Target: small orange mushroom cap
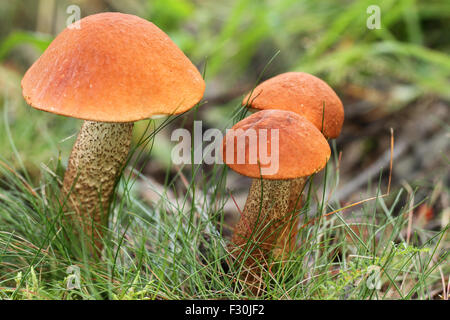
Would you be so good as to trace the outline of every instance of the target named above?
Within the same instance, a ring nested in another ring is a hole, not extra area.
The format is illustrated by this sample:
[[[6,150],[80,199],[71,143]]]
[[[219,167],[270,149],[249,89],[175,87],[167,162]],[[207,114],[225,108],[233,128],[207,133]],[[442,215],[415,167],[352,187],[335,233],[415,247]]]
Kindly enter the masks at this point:
[[[29,69],[22,80],[22,87],[25,100],[34,108],[66,116],[88,120],[107,122],[130,122],[148,118],[155,115],[166,115],[183,113],[200,101],[205,89],[205,84],[199,71],[167,35],[152,23],[133,15],[118,13],[100,13],[80,19],[80,28],[67,28],[60,33],[36,62]]]
[[[301,72],[288,72],[276,76],[263,82],[256,87],[253,92],[248,94],[243,100],[242,104],[255,109],[276,109],[292,111],[297,113],[303,116],[310,121],[328,138],[336,138],[340,133],[344,119],[344,109],[341,101],[332,88],[322,80],[312,75]]]
[[[254,178],[275,179],[284,180],[305,177],[321,170],[326,164],[330,156],[331,151],[327,141],[318,129],[303,117],[294,112],[274,109],[257,112],[237,123],[227,132],[222,145],[222,157],[224,162],[233,170],[243,175]],[[260,141],[262,132],[266,132],[266,138],[267,153],[261,158]],[[268,174],[263,173],[262,168],[268,168],[273,165],[273,161],[278,161],[277,172]],[[278,129],[278,139],[272,140],[273,129]],[[252,153],[257,155],[257,161],[253,160],[249,157]],[[239,161],[239,156],[245,155],[245,161]],[[278,149],[278,156],[274,156],[269,163],[267,159],[276,154]],[[257,140],[250,138],[256,133]]]

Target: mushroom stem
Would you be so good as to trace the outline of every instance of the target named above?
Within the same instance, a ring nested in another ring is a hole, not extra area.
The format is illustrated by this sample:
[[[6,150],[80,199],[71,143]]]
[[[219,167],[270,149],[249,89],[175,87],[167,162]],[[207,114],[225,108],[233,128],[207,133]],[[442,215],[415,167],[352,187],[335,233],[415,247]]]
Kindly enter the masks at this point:
[[[87,239],[88,247],[92,250],[91,243],[95,245],[96,255],[100,254],[102,247],[102,237],[104,229],[107,225],[110,202],[119,176],[128,156],[132,135],[133,123],[112,123],[89,121],[85,121],[82,126],[69,158],[68,167],[64,177],[62,193],[67,205],[65,211],[74,211],[70,219],[70,224],[83,232]]]
[[[232,242],[241,249],[238,254],[242,253],[241,257],[246,256],[245,266],[250,267],[256,267],[251,273],[259,276],[259,267],[254,265],[259,263],[262,264],[272,255],[277,258],[287,254],[295,248],[295,238],[297,233],[298,215],[298,211],[301,207],[301,193],[306,181],[306,177],[296,178],[297,179],[281,180],[253,179],[241,218],[237,224],[232,238]],[[245,250],[248,254],[241,251]],[[250,242],[250,246],[246,245]]]

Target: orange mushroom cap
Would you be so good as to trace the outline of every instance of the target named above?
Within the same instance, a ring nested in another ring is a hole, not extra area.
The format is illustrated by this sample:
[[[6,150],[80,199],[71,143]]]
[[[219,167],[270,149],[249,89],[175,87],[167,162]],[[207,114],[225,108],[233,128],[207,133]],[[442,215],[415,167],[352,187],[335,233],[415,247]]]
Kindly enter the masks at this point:
[[[222,150],[223,161],[233,170],[243,175],[254,178],[275,179],[281,180],[305,177],[321,170],[326,164],[330,156],[331,151],[327,141],[318,129],[303,117],[294,112],[273,109],[257,112],[237,123],[232,127],[232,131],[228,131],[223,141]],[[266,129],[267,135],[267,154],[270,158],[275,146],[272,142],[278,144],[278,157],[274,157],[278,164],[278,171],[273,174],[264,175],[260,169],[270,167],[266,159],[261,159],[260,148],[260,134],[265,131],[259,129]],[[278,141],[272,141],[273,129],[278,129]],[[256,163],[252,163],[249,155],[253,152],[258,155]],[[244,163],[239,163],[238,156],[244,153],[245,159]],[[232,147],[232,158],[227,156],[228,147]],[[256,140],[248,137],[254,133],[258,136]],[[239,142],[238,136],[247,137]]]
[[[148,118],[155,115],[166,115],[183,113],[200,101],[204,92],[205,84],[199,71],[167,35],[152,23],[133,15],[118,13],[100,13],[80,19],[80,28],[67,28],[58,35],[43,54],[29,69],[22,80],[22,87],[25,100],[34,108],[66,116],[87,120],[107,122],[130,122]]]
[[[314,124],[328,138],[336,138],[340,133],[344,119],[344,109],[341,101],[331,87],[322,80],[312,75],[301,72],[289,72],[278,75],[263,82],[256,87],[253,92],[245,97],[242,104],[257,109],[276,109],[292,111],[297,113],[303,116]]]

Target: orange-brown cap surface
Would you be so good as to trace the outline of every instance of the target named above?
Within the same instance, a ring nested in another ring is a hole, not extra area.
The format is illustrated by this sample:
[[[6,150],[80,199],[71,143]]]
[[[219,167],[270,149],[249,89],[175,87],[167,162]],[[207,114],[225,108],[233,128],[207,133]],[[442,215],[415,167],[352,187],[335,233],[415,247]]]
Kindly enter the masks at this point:
[[[265,110],[255,113],[235,124],[227,133],[223,141],[222,152],[223,161],[232,169],[240,174],[254,178],[275,179],[290,179],[308,176],[322,169],[328,161],[331,152],[327,141],[317,128],[303,117],[293,112],[280,110]],[[262,144],[263,148],[260,150],[260,140],[263,132],[267,132],[267,143]],[[277,168],[277,171],[266,174],[262,172],[262,168]],[[273,129],[278,129],[278,139],[272,140],[272,135],[276,135]],[[256,161],[251,159],[252,152],[257,155]],[[272,161],[266,161],[275,154],[278,149],[278,156],[273,156]],[[245,161],[239,161],[239,156],[244,157]],[[249,138],[256,133],[256,139]],[[267,144],[267,153],[264,153],[264,149]],[[278,160],[278,164],[273,162]],[[264,158],[265,154],[269,157]]]
[[[88,120],[107,122],[131,122],[157,115],[179,114],[186,111],[200,101],[204,92],[205,84],[198,70],[166,34],[153,24],[136,16],[118,13],[102,13],[89,16],[79,21],[81,28],[67,28],[58,35],[43,54],[29,69],[22,80],[23,95],[28,103],[35,108],[57,114]]]
[[[278,75],[263,82],[256,87],[253,92],[245,97],[242,104],[257,109],[276,109],[293,111],[303,116],[313,123],[328,138],[336,138],[340,133],[344,119],[344,111],[342,103],[332,88],[322,80],[312,75],[301,72],[289,72]]]

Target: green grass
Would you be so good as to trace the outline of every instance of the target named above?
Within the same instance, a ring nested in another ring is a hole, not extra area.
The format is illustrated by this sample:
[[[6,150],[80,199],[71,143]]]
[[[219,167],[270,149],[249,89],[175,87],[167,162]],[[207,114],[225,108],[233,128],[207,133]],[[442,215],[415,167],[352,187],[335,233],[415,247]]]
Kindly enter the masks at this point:
[[[129,166],[122,178],[111,209],[109,233],[104,239],[105,251],[101,260],[93,261],[88,258],[88,251],[78,244],[72,231],[61,224],[62,212],[58,199],[63,170],[60,163],[56,162],[55,166],[42,171],[41,182],[35,184],[3,163],[0,168],[0,298],[5,299],[241,299],[250,297],[247,284],[240,277],[244,266],[232,259],[227,247],[228,241],[222,235],[223,207],[226,201],[231,201],[229,191],[225,187],[227,172],[226,166],[217,165],[206,171],[195,165],[167,178],[159,201],[149,206],[138,193],[141,188],[153,188],[147,178]],[[406,243],[409,207],[405,190],[399,190],[384,198],[379,186],[367,191],[377,198],[346,209],[329,199],[338,182],[338,174],[330,160],[323,181],[312,182],[305,192],[305,205],[300,214],[305,227],[300,230],[299,240],[303,245],[283,262],[277,262],[264,274],[261,299],[430,299],[433,291],[441,285],[441,275],[450,272],[448,260],[448,225],[439,231],[415,229],[410,242]],[[67,268],[74,265],[80,268],[82,288],[67,290],[67,283],[70,279]],[[153,130],[149,129],[142,137],[141,144],[152,144],[155,135],[169,123],[170,119]],[[378,273],[381,281],[379,290],[367,285]],[[135,148],[132,160],[139,158],[139,149]],[[168,199],[167,192],[174,192],[176,200]],[[326,218],[323,214],[338,211]],[[249,250],[253,250],[254,244],[250,243]]]

